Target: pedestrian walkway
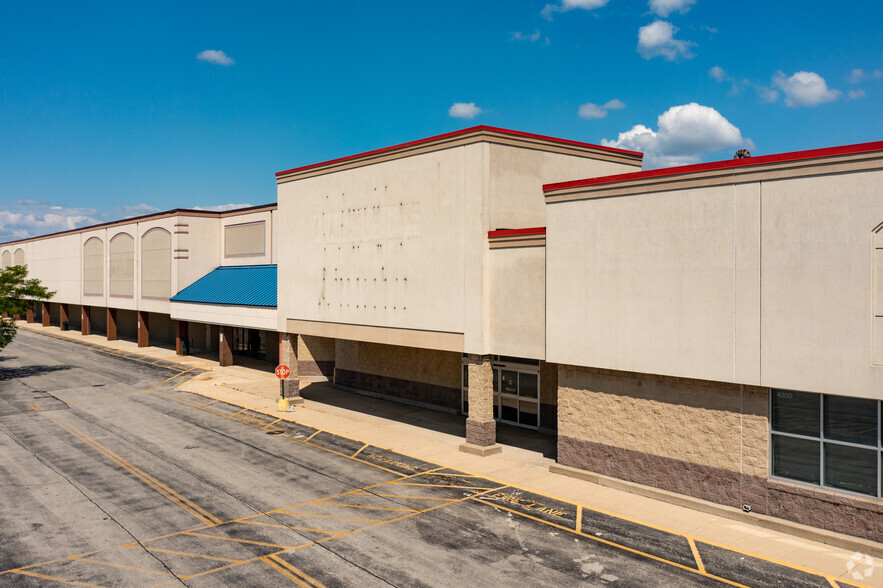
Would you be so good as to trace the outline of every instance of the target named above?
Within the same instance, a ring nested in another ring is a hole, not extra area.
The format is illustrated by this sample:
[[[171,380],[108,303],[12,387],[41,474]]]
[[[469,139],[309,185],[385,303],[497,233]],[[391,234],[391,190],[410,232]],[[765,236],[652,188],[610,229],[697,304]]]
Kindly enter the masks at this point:
[[[465,435],[465,418],[367,397],[341,390],[326,382],[302,383],[303,404],[286,413],[276,412],[280,386],[273,373],[241,366],[219,367],[218,363],[206,357],[177,357],[173,350],[154,347],[138,348],[135,342],[119,341],[107,342],[104,338],[19,322],[21,327],[171,361],[207,370],[177,388],[367,443],[567,501],[584,504],[619,517],[716,543],[768,560],[829,575],[854,584],[883,587],[883,545],[757,515],[752,515],[676,495],[667,497],[678,504],[639,494],[650,489],[612,480],[613,487],[551,473],[549,469],[554,463],[554,439],[523,429],[501,427],[498,441],[504,446],[503,453],[488,457],[475,456],[458,451]],[[651,490],[654,496],[665,497],[667,493]]]

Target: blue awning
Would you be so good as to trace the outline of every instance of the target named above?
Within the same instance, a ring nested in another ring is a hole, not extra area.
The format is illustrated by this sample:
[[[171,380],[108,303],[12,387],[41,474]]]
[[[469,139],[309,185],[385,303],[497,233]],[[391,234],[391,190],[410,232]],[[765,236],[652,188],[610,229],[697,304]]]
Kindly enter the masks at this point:
[[[208,304],[277,307],[277,265],[258,265],[256,266],[223,266],[217,268],[181,291],[171,298],[171,302],[186,302]]]

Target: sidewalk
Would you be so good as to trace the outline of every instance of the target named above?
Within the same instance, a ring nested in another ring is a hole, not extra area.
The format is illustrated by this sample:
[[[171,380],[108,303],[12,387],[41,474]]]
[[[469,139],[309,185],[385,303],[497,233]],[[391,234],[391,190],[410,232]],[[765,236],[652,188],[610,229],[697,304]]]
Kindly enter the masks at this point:
[[[826,574],[854,583],[883,588],[883,545],[759,515],[745,515],[739,511],[676,495],[670,498],[693,507],[686,507],[623,490],[629,484],[612,482],[615,488],[549,472],[555,460],[544,456],[544,440],[527,430],[522,438],[514,439],[518,432],[507,431],[506,435],[521,447],[504,444],[503,453],[488,457],[479,457],[459,452],[465,433],[464,418],[365,397],[336,389],[327,382],[301,383],[304,404],[287,413],[276,412],[280,384],[274,374],[242,366],[222,367],[206,357],[176,356],[174,350],[156,347],[138,348],[134,341],[107,341],[102,335],[83,336],[78,333],[19,321],[19,327],[87,341],[92,343],[201,368],[207,371],[180,385],[180,389],[320,429],[568,501],[577,503],[627,519],[723,545],[769,560]],[[864,557],[859,560],[857,553],[873,555],[874,562],[869,567]]]

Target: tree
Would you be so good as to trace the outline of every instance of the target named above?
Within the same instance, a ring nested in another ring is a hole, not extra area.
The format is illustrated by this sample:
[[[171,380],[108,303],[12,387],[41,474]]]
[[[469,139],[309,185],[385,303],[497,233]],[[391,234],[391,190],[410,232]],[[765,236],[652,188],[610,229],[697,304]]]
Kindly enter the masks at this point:
[[[5,268],[0,271],[0,313],[4,313],[8,316],[0,320],[0,351],[12,341],[17,331],[12,315],[24,315],[34,300],[47,300],[54,296],[55,292],[50,291],[41,285],[38,279],[27,279],[27,267],[22,265],[16,265]]]

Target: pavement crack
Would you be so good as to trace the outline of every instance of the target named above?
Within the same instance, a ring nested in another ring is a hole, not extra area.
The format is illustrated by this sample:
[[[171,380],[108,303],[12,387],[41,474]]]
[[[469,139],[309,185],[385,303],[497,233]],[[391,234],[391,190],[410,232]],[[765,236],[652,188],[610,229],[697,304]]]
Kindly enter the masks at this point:
[[[180,578],[159,558],[145,547],[141,542],[137,536],[133,534],[130,530],[97,502],[73,479],[57,468],[49,461],[40,455],[7,429],[3,428],[3,432],[14,442],[25,451],[30,453],[38,461],[44,466],[65,481],[91,504],[105,515],[125,533],[142,549],[152,557],[167,570],[169,574],[183,585],[188,585]]]

